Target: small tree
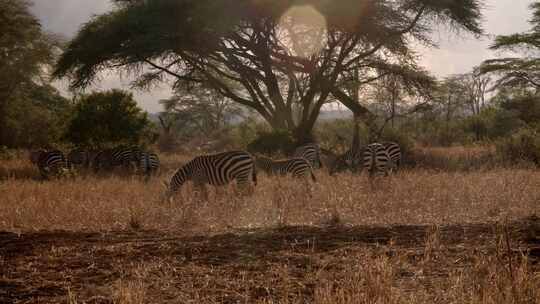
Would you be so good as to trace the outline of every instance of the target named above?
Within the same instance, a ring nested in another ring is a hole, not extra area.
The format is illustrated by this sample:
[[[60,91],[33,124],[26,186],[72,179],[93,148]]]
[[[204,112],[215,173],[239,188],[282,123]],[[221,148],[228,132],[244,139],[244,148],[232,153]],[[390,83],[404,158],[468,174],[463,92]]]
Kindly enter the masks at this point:
[[[189,89],[185,88],[179,88],[171,98],[160,101],[164,108],[163,118],[168,118],[169,123],[171,119],[184,131],[188,131],[193,135],[203,134],[207,135],[223,129],[236,118],[242,116],[242,108],[231,100],[219,94],[214,90],[204,85],[197,85]]]
[[[135,102],[131,93],[117,89],[105,92],[98,92],[83,96],[78,100],[73,118],[68,128],[66,135],[66,139],[75,144],[81,146],[96,146],[100,147],[115,143],[127,143],[132,144],[139,143],[145,135],[145,131],[150,125],[147,114],[140,109]]]

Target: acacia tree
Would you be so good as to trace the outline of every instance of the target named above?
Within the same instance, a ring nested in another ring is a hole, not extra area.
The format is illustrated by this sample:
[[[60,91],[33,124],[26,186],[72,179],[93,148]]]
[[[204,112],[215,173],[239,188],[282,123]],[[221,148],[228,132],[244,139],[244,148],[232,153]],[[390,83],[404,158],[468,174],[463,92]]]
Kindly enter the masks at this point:
[[[457,76],[457,80],[460,81],[464,91],[465,91],[465,101],[469,108],[473,116],[479,115],[482,110],[486,105],[486,100],[488,89],[490,89],[490,85],[492,80],[490,76],[484,74],[480,74],[476,68],[472,72],[460,75]]]
[[[223,129],[228,122],[237,117],[242,115],[242,110],[238,104],[219,94],[212,89],[205,86],[198,86],[188,89],[178,89],[171,98],[159,101],[164,106],[164,111],[161,122],[163,127],[167,126],[167,120],[169,123],[169,130],[172,125],[180,123],[182,129],[193,131],[204,134],[208,134]]]
[[[500,76],[496,83],[496,86],[517,86],[532,87],[540,90],[540,59],[537,55],[540,50],[540,2],[536,1],[529,6],[533,13],[533,17],[530,21],[532,27],[528,32],[497,36],[494,42],[490,47],[493,50],[503,51],[522,52],[528,54],[522,57],[508,57],[486,60],[480,67],[480,71],[485,74],[490,73]]]
[[[387,74],[401,75],[411,86],[424,87],[433,85],[433,79],[418,69],[411,44],[418,41],[430,46],[429,30],[440,23],[475,34],[480,34],[480,0],[352,0],[334,1],[312,0],[305,1],[197,0],[158,0],[136,1],[117,0],[121,5],[109,13],[96,17],[85,25],[71,42],[57,65],[55,77],[72,76],[72,88],[83,88],[94,81],[99,72],[108,69],[123,69],[137,76],[136,85],[143,87],[171,76],[178,84],[189,83],[204,83],[210,85],[220,94],[259,113],[273,128],[293,130],[300,142],[308,137],[322,107],[331,94],[360,117],[370,112],[344,88],[349,85],[356,87]],[[307,11],[307,16],[290,12],[296,8]],[[298,109],[299,115],[295,118],[293,109]]]
[[[43,32],[37,19],[29,10],[30,2],[25,0],[0,0],[0,145],[6,145],[9,141],[7,131],[7,117],[8,111],[14,101],[21,100],[21,95],[29,88],[34,88],[38,84],[46,84],[48,79],[44,79],[44,67],[54,62],[54,51],[58,46],[57,39]]]

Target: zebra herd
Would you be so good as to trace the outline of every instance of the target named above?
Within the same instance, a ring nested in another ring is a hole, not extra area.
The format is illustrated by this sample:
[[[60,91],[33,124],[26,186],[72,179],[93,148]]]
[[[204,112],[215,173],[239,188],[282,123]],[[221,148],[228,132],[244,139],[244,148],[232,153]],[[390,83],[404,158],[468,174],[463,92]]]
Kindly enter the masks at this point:
[[[185,182],[192,181],[196,187],[203,187],[207,184],[218,186],[226,185],[235,180],[241,188],[250,183],[250,176],[253,184],[257,185],[257,168],[271,175],[288,175],[316,180],[313,170],[327,165],[330,175],[347,170],[357,172],[366,169],[370,177],[376,175],[386,175],[397,170],[401,163],[401,150],[398,144],[391,142],[371,143],[364,148],[353,148],[340,155],[335,155],[330,151],[321,149],[318,144],[312,143],[301,146],[295,150],[291,158],[280,160],[274,160],[260,155],[254,156],[244,151],[232,151],[208,155],[197,156],[176,171],[168,184],[166,194],[170,196],[179,190]],[[78,149],[72,150],[66,156],[59,150],[40,150],[32,152],[30,157],[32,162],[37,166],[42,177],[46,179],[52,174],[58,174],[76,168],[83,168],[90,169],[96,172],[113,170],[118,167],[128,170],[132,169],[148,178],[159,170],[160,164],[158,154],[144,151],[138,147],[118,147],[99,151]],[[334,161],[325,164],[322,160],[323,155],[332,157]]]
[[[70,172],[74,169],[82,169],[91,170],[96,173],[106,171],[112,171],[118,167],[144,175],[148,178],[157,172],[160,166],[159,158],[157,154],[151,152],[145,151],[138,147],[126,147],[122,146],[117,148],[98,150],[72,149],[66,156],[61,150],[39,150],[31,152],[30,157],[31,161],[38,169],[42,178],[47,179],[52,175],[59,175],[66,172]]]
[[[250,176],[255,186],[257,182],[257,169],[261,169],[269,175],[290,175],[294,177],[311,177],[312,181],[317,181],[312,169],[322,167],[321,154],[333,154],[329,151],[322,151],[317,144],[312,143],[297,148],[290,159],[275,160],[262,156],[253,156],[249,153],[244,151],[233,151],[196,157],[180,168],[171,179],[169,184],[166,184],[168,198],[180,189],[185,182],[191,180],[195,186],[204,188],[206,184],[217,186],[225,185],[235,180],[240,187],[248,185]],[[368,144],[364,149],[352,149],[339,156],[335,156],[334,162],[326,165],[330,166],[329,171],[331,175],[349,168],[353,173],[365,168],[370,176],[377,175],[386,175],[397,170],[401,162],[401,150],[398,144],[390,142]]]
[[[387,175],[397,170],[401,164],[402,154],[400,146],[394,142],[384,142],[380,143],[371,143],[364,148],[358,147],[349,149],[343,154],[337,156],[329,151],[325,151],[326,154],[329,154],[335,158],[329,170],[330,175],[347,170],[347,169],[354,173],[361,171],[362,169],[366,169],[370,176],[379,175]]]

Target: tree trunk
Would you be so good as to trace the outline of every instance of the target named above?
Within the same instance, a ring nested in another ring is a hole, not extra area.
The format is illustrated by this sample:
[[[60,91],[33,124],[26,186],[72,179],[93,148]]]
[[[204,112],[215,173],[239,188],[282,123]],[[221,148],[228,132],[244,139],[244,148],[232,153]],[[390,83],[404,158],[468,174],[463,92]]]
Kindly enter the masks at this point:
[[[0,146],[10,146],[9,137],[7,130],[7,97],[3,96],[0,96]]]

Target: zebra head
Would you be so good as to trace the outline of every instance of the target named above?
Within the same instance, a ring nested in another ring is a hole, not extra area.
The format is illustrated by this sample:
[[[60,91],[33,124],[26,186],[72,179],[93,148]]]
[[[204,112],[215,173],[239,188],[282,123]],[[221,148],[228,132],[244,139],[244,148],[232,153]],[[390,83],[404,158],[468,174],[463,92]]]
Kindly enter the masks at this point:
[[[31,163],[36,164],[37,164],[42,155],[43,155],[47,152],[46,151],[42,149],[38,149],[40,150],[37,150],[30,152],[30,159]]]

